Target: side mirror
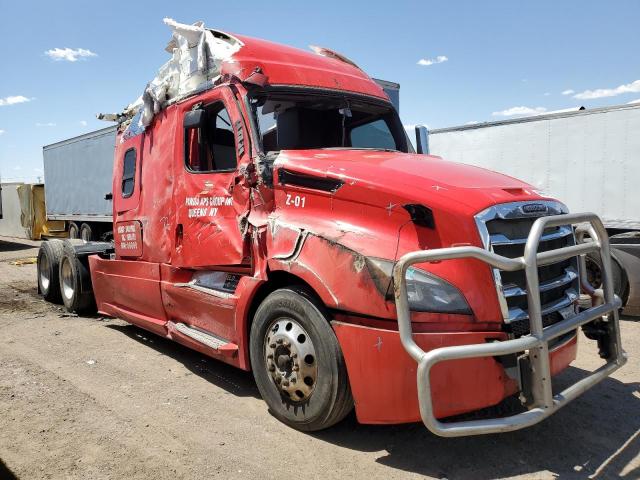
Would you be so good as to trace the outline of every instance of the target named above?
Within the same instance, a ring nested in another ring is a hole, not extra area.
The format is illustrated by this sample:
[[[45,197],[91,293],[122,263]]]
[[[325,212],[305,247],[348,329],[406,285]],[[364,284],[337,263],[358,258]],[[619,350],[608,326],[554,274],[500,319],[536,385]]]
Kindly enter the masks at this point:
[[[205,123],[205,111],[201,109],[193,110],[188,112],[184,115],[183,124],[184,129],[196,129],[202,127]]]
[[[418,154],[429,154],[428,129],[423,125],[416,125],[415,129],[416,137],[416,149]]]

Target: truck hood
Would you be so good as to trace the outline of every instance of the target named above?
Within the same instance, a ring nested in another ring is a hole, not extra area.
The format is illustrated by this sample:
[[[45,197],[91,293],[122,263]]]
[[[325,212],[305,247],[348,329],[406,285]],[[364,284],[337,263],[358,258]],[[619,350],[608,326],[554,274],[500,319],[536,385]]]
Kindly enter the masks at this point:
[[[508,176],[470,165],[446,161],[436,156],[380,151],[348,149],[324,150],[282,151],[275,164],[276,168],[323,179],[336,179],[345,183],[336,193],[337,197],[383,207],[390,202],[423,202],[430,207],[457,210],[461,213],[472,215],[494,204],[514,201],[540,199],[539,195],[531,185]]]
[[[363,256],[368,270],[381,290],[388,292],[391,284],[390,270],[381,273],[369,267],[373,259],[396,260],[411,251],[466,245],[482,246],[482,241],[474,216],[494,204],[521,201],[536,201],[541,198],[530,185],[510,177],[472,166],[446,161],[438,157],[382,151],[343,149],[325,150],[281,151],[274,163],[275,211],[271,219],[272,244],[270,251],[282,258],[296,258],[296,265],[316,265],[316,269],[329,268],[327,275],[344,270],[335,266],[351,262],[355,273],[362,271]],[[416,265],[447,281],[463,292],[476,317],[480,319],[500,319],[501,315],[497,299],[493,274],[489,268],[483,268],[473,259]],[[301,238],[310,238],[309,247],[297,258]],[[354,261],[345,260],[344,252],[351,252]],[[412,212],[420,212],[414,220]],[[417,204],[427,209],[416,209]]]

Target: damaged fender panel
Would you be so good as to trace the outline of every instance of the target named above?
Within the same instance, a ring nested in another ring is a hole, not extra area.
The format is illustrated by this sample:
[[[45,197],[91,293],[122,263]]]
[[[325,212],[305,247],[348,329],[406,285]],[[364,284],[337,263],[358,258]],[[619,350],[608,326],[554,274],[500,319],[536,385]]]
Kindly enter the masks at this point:
[[[368,258],[348,248],[341,244],[308,231],[296,230],[292,227],[277,225],[269,231],[268,250],[274,253],[268,261],[270,270],[284,270],[302,278],[320,295],[325,304],[333,308],[354,312],[372,314],[383,317],[392,317],[395,312],[393,305],[386,300],[391,282],[391,277],[376,259]]]

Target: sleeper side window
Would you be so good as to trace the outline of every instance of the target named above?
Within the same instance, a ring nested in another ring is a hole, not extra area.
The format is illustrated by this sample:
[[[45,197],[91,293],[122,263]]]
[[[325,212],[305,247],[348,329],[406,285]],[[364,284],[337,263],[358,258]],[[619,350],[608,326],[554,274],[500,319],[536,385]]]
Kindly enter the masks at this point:
[[[122,198],[128,198],[133,194],[134,190],[136,166],[136,150],[132,148],[126,151],[124,157],[123,165],[122,186]]]
[[[206,116],[205,124],[199,128],[190,129],[185,131],[185,163],[188,170],[196,173],[234,170],[237,165],[237,158],[234,129],[227,110],[221,101],[205,108]]]

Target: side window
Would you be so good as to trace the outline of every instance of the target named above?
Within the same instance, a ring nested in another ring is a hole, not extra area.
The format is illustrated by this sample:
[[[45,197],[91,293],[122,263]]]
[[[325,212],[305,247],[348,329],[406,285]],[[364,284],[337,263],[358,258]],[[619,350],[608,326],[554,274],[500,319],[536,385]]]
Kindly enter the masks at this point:
[[[234,130],[228,112],[222,103],[218,102],[206,108],[206,121],[204,126],[198,129],[191,129],[186,131],[185,146],[185,163],[188,170],[194,172],[209,172],[233,170],[237,167],[236,147]]]
[[[257,109],[258,126],[264,152],[275,151],[279,150],[277,142],[277,129],[276,120],[274,112],[265,113],[263,110],[264,106],[259,106]]]
[[[396,150],[397,146],[394,138],[386,122],[382,118],[378,120],[355,127],[351,131],[350,138],[352,147],[356,148],[361,147],[369,148],[388,149]]]
[[[122,198],[128,198],[133,194],[134,190],[136,166],[136,150],[132,148],[132,149],[127,150],[124,156],[122,180]]]

